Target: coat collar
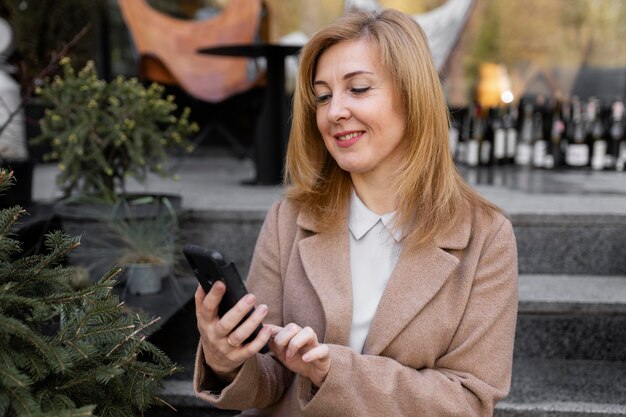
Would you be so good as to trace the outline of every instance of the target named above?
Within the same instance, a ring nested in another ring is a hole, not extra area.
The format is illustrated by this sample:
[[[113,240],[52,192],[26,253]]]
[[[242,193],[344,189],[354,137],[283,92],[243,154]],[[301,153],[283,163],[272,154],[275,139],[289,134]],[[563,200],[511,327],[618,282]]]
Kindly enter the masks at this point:
[[[458,268],[459,259],[444,249],[464,249],[469,241],[471,226],[469,215],[462,216],[448,232],[438,235],[431,244],[427,244],[410,253],[402,251],[392,274],[381,298],[364,347],[364,353],[376,355],[381,353],[437,293],[454,271]],[[350,268],[348,227],[347,226],[347,210],[339,224],[345,225],[329,231],[319,232],[313,217],[301,210],[297,220],[298,226],[314,234],[299,241],[298,245],[301,258],[307,277],[314,288],[320,300],[326,325],[325,342],[347,345],[352,318],[352,284]]]

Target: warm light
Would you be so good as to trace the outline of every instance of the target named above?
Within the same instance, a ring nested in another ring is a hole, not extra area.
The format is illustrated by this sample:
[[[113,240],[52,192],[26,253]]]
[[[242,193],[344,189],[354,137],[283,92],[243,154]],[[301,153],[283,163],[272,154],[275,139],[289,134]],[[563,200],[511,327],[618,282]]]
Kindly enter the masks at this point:
[[[503,92],[511,92],[511,82],[506,67],[501,64],[485,62],[480,65],[479,74],[479,78],[477,86],[477,99],[480,105],[485,108],[497,107],[502,105]]]
[[[505,90],[507,91],[503,91],[501,95],[501,99],[505,104],[509,104],[513,102],[514,98],[514,97],[513,93],[509,90]]]

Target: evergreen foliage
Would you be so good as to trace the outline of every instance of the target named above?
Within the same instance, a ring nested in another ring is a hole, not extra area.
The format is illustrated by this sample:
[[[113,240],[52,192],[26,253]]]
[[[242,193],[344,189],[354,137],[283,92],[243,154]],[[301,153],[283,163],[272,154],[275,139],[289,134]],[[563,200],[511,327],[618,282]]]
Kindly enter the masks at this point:
[[[19,206],[0,211],[0,416],[67,417],[83,416],[120,417],[137,416],[158,401],[154,393],[162,387],[163,379],[178,370],[165,354],[145,339],[144,331],[156,324],[157,320],[126,312],[112,290],[119,270],[114,269],[92,285],[81,290],[74,290],[69,283],[72,269],[61,264],[62,258],[79,244],[79,239],[70,237],[62,232],[52,232],[45,237],[45,254],[20,257],[20,243],[11,237],[11,228],[24,212]],[[12,173],[0,169],[0,194],[13,182]]]
[[[109,82],[99,79],[93,62],[89,61],[81,70],[75,71],[68,57],[60,61],[62,74],[49,79],[36,90],[39,97],[49,107],[40,123],[41,135],[32,140],[37,144],[49,144],[52,150],[45,158],[58,161],[59,172],[57,182],[66,195],[94,195],[109,203],[117,202],[120,194],[125,193],[125,182],[130,176],[142,183],[150,172],[166,177],[171,177],[167,165],[170,155],[177,150],[192,152],[195,145],[188,139],[198,131],[197,124],[189,120],[190,108],[183,109],[178,116],[174,96],[163,97],[165,90],[163,86],[154,83],[146,87],[135,78],[127,79],[121,76]]]

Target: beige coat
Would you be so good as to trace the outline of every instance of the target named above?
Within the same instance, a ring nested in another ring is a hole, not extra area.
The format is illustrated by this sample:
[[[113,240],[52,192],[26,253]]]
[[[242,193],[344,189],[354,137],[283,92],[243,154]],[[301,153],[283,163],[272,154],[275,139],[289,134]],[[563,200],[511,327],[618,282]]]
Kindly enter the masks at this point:
[[[352,299],[347,212],[342,227],[326,233],[317,233],[312,219],[297,210],[292,203],[283,200],[270,210],[262,228],[250,268],[248,289],[270,308],[266,322],[284,325],[290,322],[313,328],[322,342],[330,344],[331,366],[326,379],[315,395],[311,395],[311,381],[291,373],[270,355],[258,354],[244,364],[235,380],[226,387],[221,387],[204,363],[201,348],[197,352],[194,386],[198,396],[221,408],[248,409],[243,415],[295,416],[491,416],[496,401],[508,393],[511,375],[513,347],[517,308],[517,260],[515,240],[511,223],[501,213],[488,216],[477,211],[469,212],[449,234],[437,236],[434,243],[413,253],[402,252],[380,302],[362,353],[358,353],[347,347],[352,315]]]

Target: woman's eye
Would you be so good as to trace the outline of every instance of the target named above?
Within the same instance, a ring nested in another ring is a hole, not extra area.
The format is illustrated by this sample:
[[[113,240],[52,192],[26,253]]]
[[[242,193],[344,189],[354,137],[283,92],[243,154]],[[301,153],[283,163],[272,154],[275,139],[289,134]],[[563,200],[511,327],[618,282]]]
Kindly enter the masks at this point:
[[[369,91],[371,87],[363,87],[357,88],[355,87],[350,89],[351,92],[357,95],[362,94],[363,94]]]
[[[319,103],[324,103],[328,101],[330,99],[331,95],[329,94],[321,94],[316,97],[316,101]]]

